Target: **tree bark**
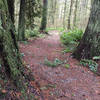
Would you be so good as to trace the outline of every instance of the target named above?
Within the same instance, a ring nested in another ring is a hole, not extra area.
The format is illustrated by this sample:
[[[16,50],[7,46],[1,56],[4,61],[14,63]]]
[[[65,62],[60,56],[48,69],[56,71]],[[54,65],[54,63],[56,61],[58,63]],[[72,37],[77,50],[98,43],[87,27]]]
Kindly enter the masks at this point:
[[[11,19],[12,25],[11,23],[12,27],[11,25],[12,28],[10,30],[11,35],[13,39],[14,44],[17,50],[18,48],[18,46],[16,40],[16,36],[14,35],[15,33],[14,18],[14,0],[7,0],[8,7],[9,15],[8,17],[11,17],[8,19]]]
[[[14,24],[14,0],[7,0],[8,8],[11,19]]]
[[[66,11],[67,0],[65,0],[64,11],[63,22],[63,27],[65,30],[65,23]]]
[[[25,78],[24,69],[22,62],[20,58],[20,56],[18,48],[16,48],[15,44],[13,39],[14,39],[11,34],[12,34],[11,31],[13,24],[11,19],[10,18],[12,17],[9,17],[9,14],[7,2],[6,0],[1,0],[0,3],[0,58],[1,62],[0,63],[2,62],[2,66],[4,67],[5,71],[5,72],[10,79],[12,79],[15,85],[22,93],[22,98],[24,98],[24,100],[28,100],[27,89],[26,82]],[[16,44],[18,43],[15,40]],[[13,32],[15,32],[14,30]],[[15,35],[14,33],[13,35]]]
[[[20,8],[19,19],[18,32],[18,40],[22,41],[25,40],[25,7],[26,3],[25,5],[25,0],[20,0]]]
[[[75,5],[74,16],[73,23],[74,27],[76,27],[76,23],[77,13],[78,1],[79,0],[76,0]]]
[[[92,57],[96,56],[100,56],[100,0],[94,0],[94,2],[93,2],[90,16],[88,24],[82,39],[75,52],[73,53],[74,57],[80,60],[81,59],[92,59]]]
[[[40,30],[42,31],[46,29],[47,21],[47,12],[48,0],[43,0],[43,7],[42,18]]]
[[[71,22],[71,16],[73,4],[73,0],[71,0],[70,7],[70,9],[68,19],[68,27],[66,28],[71,29],[71,24],[70,26]]]

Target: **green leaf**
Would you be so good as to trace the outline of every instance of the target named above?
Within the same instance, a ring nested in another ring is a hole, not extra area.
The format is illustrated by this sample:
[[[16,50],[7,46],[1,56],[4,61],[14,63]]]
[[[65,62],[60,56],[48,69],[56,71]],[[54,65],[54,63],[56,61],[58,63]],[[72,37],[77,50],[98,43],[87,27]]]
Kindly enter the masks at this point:
[[[93,57],[93,60],[99,60],[100,58],[100,56],[97,56]]]
[[[70,66],[69,64],[66,64],[65,67],[66,68],[68,69]]]

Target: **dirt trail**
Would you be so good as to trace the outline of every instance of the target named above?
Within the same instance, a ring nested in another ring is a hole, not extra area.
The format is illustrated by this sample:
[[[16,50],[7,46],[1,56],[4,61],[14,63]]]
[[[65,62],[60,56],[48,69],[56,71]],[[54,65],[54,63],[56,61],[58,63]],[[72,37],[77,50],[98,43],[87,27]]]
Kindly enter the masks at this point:
[[[28,44],[20,44],[21,52],[24,53],[24,57],[23,58],[27,65],[32,71],[36,80],[40,85],[41,90],[44,97],[44,100],[100,100],[100,77],[97,76],[88,70],[87,68],[80,66],[78,61],[70,57],[69,59],[68,58],[70,54],[64,54],[61,52],[63,49],[60,42],[59,35],[57,31],[51,31],[49,36],[48,36],[45,38],[39,38],[35,40],[29,40]],[[63,61],[66,60],[68,59],[68,61],[67,63],[70,64],[70,68],[66,69],[64,65],[61,65],[54,68],[44,65],[44,59],[47,58],[51,61],[52,61],[56,58],[57,58]]]

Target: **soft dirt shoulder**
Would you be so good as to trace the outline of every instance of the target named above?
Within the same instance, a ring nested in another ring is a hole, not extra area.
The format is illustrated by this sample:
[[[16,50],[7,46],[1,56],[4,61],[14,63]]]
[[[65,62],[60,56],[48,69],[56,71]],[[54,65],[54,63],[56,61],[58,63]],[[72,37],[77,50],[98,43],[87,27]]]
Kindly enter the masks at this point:
[[[27,65],[32,71],[37,83],[38,85],[39,83],[39,89],[40,89],[43,96],[43,98],[38,100],[100,100],[100,77],[98,76],[97,76],[88,70],[87,68],[80,66],[78,61],[70,57],[70,54],[64,54],[61,52],[63,49],[60,42],[59,35],[57,31],[51,31],[49,36],[48,36],[45,38],[39,38],[35,40],[29,40],[28,44],[20,44],[20,49],[23,54],[24,52],[24,56],[23,59]],[[47,58],[51,61],[52,61],[56,58],[57,58],[63,61],[65,60],[69,60],[68,61],[67,63],[70,64],[70,68],[66,69],[64,65],[61,65],[54,68],[44,65],[44,59]]]

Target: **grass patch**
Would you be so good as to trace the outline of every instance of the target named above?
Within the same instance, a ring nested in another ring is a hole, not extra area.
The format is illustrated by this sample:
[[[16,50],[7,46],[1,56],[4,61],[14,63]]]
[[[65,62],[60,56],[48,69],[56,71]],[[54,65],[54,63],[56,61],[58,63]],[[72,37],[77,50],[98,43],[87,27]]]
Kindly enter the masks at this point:
[[[61,32],[65,30],[65,29],[61,27],[56,27],[58,28],[50,27],[52,28],[48,28],[46,29],[47,33],[49,31],[57,30]]]

